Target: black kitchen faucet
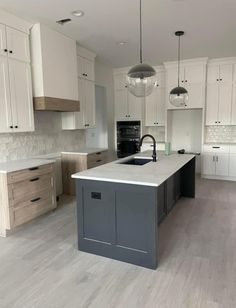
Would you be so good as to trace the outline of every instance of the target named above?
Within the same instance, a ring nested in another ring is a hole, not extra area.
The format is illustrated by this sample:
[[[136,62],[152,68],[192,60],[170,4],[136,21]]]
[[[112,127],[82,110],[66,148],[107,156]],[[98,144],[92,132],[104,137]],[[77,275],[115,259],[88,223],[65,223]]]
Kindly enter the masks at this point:
[[[152,135],[148,134],[144,134],[146,135],[143,135],[140,141],[140,146],[141,148],[144,138],[148,137],[152,139],[153,141],[153,155],[152,153],[153,162],[156,162],[156,141],[155,139]]]

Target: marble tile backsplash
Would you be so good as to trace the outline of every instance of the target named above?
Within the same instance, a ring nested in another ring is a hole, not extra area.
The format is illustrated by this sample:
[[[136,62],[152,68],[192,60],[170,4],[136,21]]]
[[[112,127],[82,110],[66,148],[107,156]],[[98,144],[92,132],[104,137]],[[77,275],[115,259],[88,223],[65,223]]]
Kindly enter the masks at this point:
[[[161,126],[157,127],[147,127],[143,130],[143,134],[149,134],[153,135],[157,142],[164,142],[165,140],[165,127]],[[146,139],[146,141],[150,141],[151,143],[151,138],[150,140]]]
[[[205,143],[236,143],[236,126],[206,126],[205,129]]]
[[[85,135],[83,130],[65,131],[61,129],[61,113],[57,112],[46,112],[35,112],[35,132],[18,133],[4,134],[0,134],[0,162],[11,160],[22,159],[38,155],[45,154],[54,153],[59,152],[65,150],[72,150],[76,149],[85,145]]]

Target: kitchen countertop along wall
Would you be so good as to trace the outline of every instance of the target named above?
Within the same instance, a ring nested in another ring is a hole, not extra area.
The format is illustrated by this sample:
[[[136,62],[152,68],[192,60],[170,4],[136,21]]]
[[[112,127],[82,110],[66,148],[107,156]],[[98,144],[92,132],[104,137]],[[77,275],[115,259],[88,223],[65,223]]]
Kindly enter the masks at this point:
[[[35,132],[22,133],[0,134],[0,162],[27,158],[36,156],[44,154],[60,152],[69,149],[71,150],[86,146],[85,145],[85,134],[83,130],[67,131],[61,130],[61,114],[58,112],[39,112],[35,112]]]

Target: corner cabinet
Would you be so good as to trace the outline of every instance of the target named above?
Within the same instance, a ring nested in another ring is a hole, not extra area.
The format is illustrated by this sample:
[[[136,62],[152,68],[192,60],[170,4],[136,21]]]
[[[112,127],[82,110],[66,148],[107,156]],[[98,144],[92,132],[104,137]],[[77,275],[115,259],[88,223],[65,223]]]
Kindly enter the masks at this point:
[[[149,96],[145,97],[145,126],[165,126],[165,108],[166,104],[165,79],[165,74],[164,69],[162,70],[158,70],[157,68],[157,82],[153,91]]]
[[[80,104],[80,112],[62,112],[62,129],[67,130],[94,128],[96,124],[96,115],[95,92],[95,81],[94,64],[95,54],[81,47],[77,47],[77,68],[78,92]]]
[[[114,75],[115,95],[114,93],[115,99],[115,119],[118,120],[141,120],[142,118],[144,103],[144,98],[136,97],[128,91],[126,81],[126,73],[121,72],[123,73],[115,73]]]
[[[200,59],[189,60],[185,60],[181,61],[180,68],[181,66],[180,73],[180,86],[183,86],[188,92],[189,99],[188,100],[187,106],[183,107],[176,107],[170,104],[169,100],[169,96],[170,92],[173,88],[177,87],[178,79],[178,67],[177,62],[168,62],[164,63],[166,70],[166,91],[167,109],[196,109],[203,108],[205,104],[205,92],[206,74],[206,70],[207,58],[198,58]]]
[[[207,84],[206,107],[206,125],[231,125],[231,113],[233,81],[233,63],[218,63],[214,60],[209,63],[207,73]],[[232,121],[234,124],[234,117]]]
[[[34,131],[33,103],[32,96],[31,71],[29,52],[29,34],[11,28],[4,25],[0,24],[0,89],[1,87],[0,102],[1,113],[0,116],[0,132],[4,133]]]

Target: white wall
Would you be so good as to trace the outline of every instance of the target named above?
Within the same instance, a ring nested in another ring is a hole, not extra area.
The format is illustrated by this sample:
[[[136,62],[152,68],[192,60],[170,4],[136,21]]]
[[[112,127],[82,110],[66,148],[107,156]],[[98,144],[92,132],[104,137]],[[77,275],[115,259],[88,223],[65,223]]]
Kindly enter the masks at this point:
[[[107,116],[108,138],[108,145],[109,149],[114,149],[115,145],[114,144],[114,95],[113,74],[113,69],[109,65],[102,63],[97,60],[95,62],[95,81],[96,85],[102,86],[105,87],[106,91],[107,112]]]
[[[35,132],[22,133],[8,134],[0,134],[0,161],[14,160],[26,158],[42,154],[54,153],[59,152],[63,150],[72,150],[85,145],[85,135],[84,131],[80,130],[70,131],[65,131],[61,130],[61,112],[51,112],[39,111],[35,113]]]

